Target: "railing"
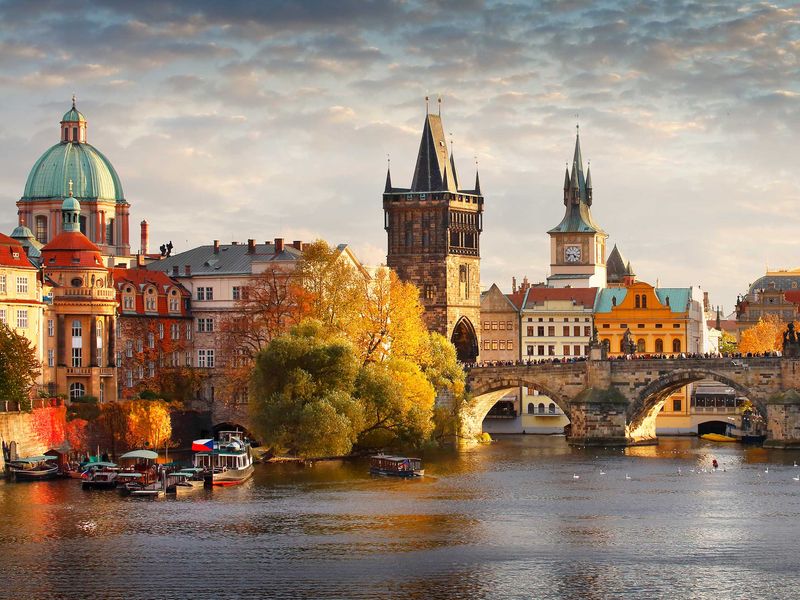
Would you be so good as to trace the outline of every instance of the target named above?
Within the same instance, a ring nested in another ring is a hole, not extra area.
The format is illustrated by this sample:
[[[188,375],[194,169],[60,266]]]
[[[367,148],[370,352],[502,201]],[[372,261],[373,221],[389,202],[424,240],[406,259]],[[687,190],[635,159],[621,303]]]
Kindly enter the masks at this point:
[[[21,403],[14,401],[0,401],[0,412],[25,412],[29,410],[42,408],[57,407],[63,405],[63,400],[59,398],[38,398],[32,400],[27,403]]]
[[[57,296],[63,296],[86,297],[101,299],[116,300],[116,293],[114,289],[109,288],[87,287],[73,287],[60,289],[54,294]]]
[[[86,376],[91,375],[91,367],[68,367],[66,372],[67,376]]]

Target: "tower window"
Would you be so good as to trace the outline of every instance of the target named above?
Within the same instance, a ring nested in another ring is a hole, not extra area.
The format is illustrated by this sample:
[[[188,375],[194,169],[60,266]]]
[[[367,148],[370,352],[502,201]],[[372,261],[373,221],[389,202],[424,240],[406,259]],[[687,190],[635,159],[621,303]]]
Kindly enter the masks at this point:
[[[460,265],[459,270],[459,285],[462,299],[469,299],[469,270],[467,265]]]
[[[35,220],[35,236],[37,241],[44,244],[48,242],[48,233],[47,231],[48,221],[46,216],[38,215]]]

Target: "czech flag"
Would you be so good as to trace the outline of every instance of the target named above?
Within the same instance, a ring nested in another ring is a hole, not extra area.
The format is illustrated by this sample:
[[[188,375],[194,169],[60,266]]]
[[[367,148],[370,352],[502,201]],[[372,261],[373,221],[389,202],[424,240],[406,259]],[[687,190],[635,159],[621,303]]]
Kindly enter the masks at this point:
[[[200,440],[194,440],[192,443],[192,451],[197,452],[209,452],[213,451],[214,447],[214,439],[202,439]]]

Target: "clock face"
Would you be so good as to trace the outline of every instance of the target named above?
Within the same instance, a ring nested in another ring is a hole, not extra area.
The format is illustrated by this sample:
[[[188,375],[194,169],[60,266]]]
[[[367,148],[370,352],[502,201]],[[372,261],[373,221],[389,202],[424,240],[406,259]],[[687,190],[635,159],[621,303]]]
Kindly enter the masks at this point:
[[[581,248],[578,246],[565,246],[565,257],[567,262],[579,262],[581,259]]]

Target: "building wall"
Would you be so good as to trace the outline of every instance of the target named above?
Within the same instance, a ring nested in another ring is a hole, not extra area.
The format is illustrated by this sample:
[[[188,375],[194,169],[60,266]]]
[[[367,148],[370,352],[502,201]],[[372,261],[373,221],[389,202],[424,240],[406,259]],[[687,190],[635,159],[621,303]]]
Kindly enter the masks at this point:
[[[481,341],[480,352],[481,361],[515,361],[520,358],[519,331],[519,312],[495,284],[483,296],[481,301],[480,318],[481,327],[480,336]]]
[[[37,271],[34,267],[26,268],[19,268],[0,265],[0,321],[29,340],[36,349],[38,359],[42,361],[44,351],[41,336],[44,305],[42,301],[42,288]],[[23,284],[18,286],[18,281]]]
[[[548,301],[541,305],[533,306],[526,305],[521,314],[522,359],[538,360],[543,359],[584,357],[588,355],[588,347],[592,333],[593,319],[591,306],[573,305],[572,301],[562,300]]]

